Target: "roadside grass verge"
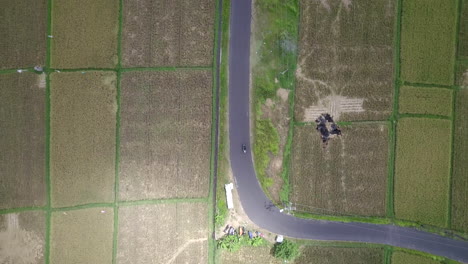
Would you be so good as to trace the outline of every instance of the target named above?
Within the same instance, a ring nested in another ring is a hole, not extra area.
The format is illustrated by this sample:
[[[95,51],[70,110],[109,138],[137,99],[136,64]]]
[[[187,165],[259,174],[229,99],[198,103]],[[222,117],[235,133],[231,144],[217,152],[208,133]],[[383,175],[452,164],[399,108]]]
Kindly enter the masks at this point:
[[[277,95],[278,89],[282,88],[290,91],[294,91],[297,50],[298,27],[299,11],[299,0],[255,0],[254,5],[253,36],[251,42],[251,55],[253,111],[253,137],[254,163],[258,179],[265,193],[271,198],[270,188],[274,183],[273,175],[267,175],[266,171],[270,164],[271,158],[276,155],[282,155],[284,165],[276,177],[281,177],[282,184],[277,191],[281,201],[287,201],[289,196],[288,162],[292,136],[292,125],[288,126],[284,133],[287,138],[283,147],[280,143],[279,124],[273,123],[270,118],[263,116],[262,107],[268,99],[275,101],[279,100]],[[292,117],[292,110],[291,105],[294,97],[290,93],[288,99],[288,117]],[[279,199],[273,199],[276,203]]]

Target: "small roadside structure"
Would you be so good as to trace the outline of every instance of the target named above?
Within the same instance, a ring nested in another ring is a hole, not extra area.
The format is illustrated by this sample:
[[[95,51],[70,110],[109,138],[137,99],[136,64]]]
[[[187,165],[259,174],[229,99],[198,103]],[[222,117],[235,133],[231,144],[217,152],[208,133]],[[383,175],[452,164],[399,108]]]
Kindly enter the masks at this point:
[[[226,197],[227,205],[228,209],[232,209],[234,208],[233,204],[232,193],[233,187],[233,183],[228,183],[230,184],[225,184]]]
[[[282,243],[284,239],[285,238],[281,235],[277,235],[276,240],[277,243]]]

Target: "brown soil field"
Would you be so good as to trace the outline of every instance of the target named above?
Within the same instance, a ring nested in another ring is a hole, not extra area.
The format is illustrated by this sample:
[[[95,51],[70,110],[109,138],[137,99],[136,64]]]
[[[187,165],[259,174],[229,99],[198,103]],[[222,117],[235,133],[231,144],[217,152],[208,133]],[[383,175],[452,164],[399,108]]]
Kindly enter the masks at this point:
[[[45,66],[46,42],[47,32],[46,34],[47,11],[46,0],[28,1],[30,0],[1,0],[0,16],[2,23],[0,23],[0,69],[7,69],[27,67],[32,67],[38,65]]]
[[[113,208],[91,208],[85,209],[52,213],[50,243],[50,264],[75,263],[112,263],[113,239],[113,223],[114,217],[113,212]]]
[[[456,79],[456,85],[460,86],[464,88],[468,88],[468,63],[466,64],[461,64],[457,66]]]
[[[300,264],[304,263],[313,264],[332,264],[343,263],[350,264],[373,263],[383,263],[384,257],[384,252],[383,248],[348,248],[334,247],[312,246],[306,246],[301,249],[301,255],[293,262]]]
[[[190,70],[176,71],[130,72],[122,75],[121,110],[120,159],[120,199],[125,200],[155,199],[164,198],[183,198],[206,197],[208,193],[210,172],[211,134],[211,107],[212,84],[210,71]]]
[[[399,93],[399,113],[422,114],[430,114],[437,115],[450,116],[452,112],[452,90],[439,88],[422,87],[418,87],[402,86]]]
[[[383,124],[358,124],[350,126],[342,127],[342,136],[331,140],[327,147],[323,148],[319,133],[311,126],[295,127],[292,152],[292,164],[290,177],[291,183],[291,200],[298,210],[322,214],[346,214],[372,216],[381,216],[385,215],[386,188],[388,171],[387,166],[389,148],[388,143],[388,127]]]
[[[239,264],[251,263],[274,264],[280,264],[284,262],[274,257],[271,252],[272,249],[271,246],[263,246],[261,247],[242,247],[239,251],[235,252],[230,252],[226,250],[222,250],[219,259],[219,264]]]
[[[28,212],[0,215],[0,263],[8,264],[19,263],[37,264],[44,263],[45,245],[45,213],[41,211],[36,211],[34,212]]]
[[[348,1],[315,1],[301,0],[301,9],[298,66],[296,73],[295,120],[307,122],[315,120],[321,113],[328,112],[337,120],[384,120],[390,115],[392,108],[393,80],[393,32],[395,16],[395,10],[394,1],[374,1],[360,0]]]
[[[403,252],[395,252],[392,254],[391,263],[394,264],[410,264],[408,263],[415,264],[440,264],[440,262],[423,256],[415,255]]]
[[[51,111],[50,168],[52,191],[52,207],[58,207],[71,206],[81,204],[114,201],[116,121],[116,75],[112,72],[74,72],[72,73],[53,73],[50,78],[51,84]]]
[[[0,209],[33,206],[44,206],[46,201],[45,172],[45,87],[42,82],[44,76],[31,73],[0,74],[0,129],[1,133],[0,142]]]
[[[447,227],[449,192],[451,140],[451,120],[415,118],[403,118],[398,121],[396,139],[394,194],[395,214],[397,218],[443,227]]]
[[[168,204],[162,204],[122,207],[119,210],[119,219],[117,259],[117,264],[128,263],[134,264],[143,263],[208,263],[208,211],[207,204],[201,203],[172,203]]]
[[[114,68],[117,64],[117,47],[118,25],[119,2],[112,0],[54,0],[52,3],[52,19],[51,66],[55,68]]]
[[[192,0],[124,0],[123,27],[122,41],[123,65],[128,66],[153,67],[158,66],[208,66],[212,64],[214,33],[215,0],[198,0],[195,5]]]
[[[453,163],[452,188],[452,229],[460,230],[468,233],[468,179],[467,175],[468,167],[468,106],[468,89],[464,89],[457,92],[455,116],[454,141],[453,148],[454,146]]]

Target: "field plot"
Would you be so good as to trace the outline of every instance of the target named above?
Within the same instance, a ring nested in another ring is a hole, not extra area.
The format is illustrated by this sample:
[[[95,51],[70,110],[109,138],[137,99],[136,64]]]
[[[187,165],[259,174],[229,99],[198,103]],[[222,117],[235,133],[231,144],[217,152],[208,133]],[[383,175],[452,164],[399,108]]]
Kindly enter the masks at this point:
[[[458,56],[464,58],[468,58],[468,1],[464,0],[459,2],[462,3],[461,9],[462,7],[462,11],[459,24],[460,24],[460,28],[458,44]]]
[[[441,262],[428,258],[429,257],[420,256],[402,252],[395,252],[392,254],[392,258],[391,263],[394,264],[410,264],[408,263],[415,264],[438,264]]]
[[[51,43],[51,67],[56,68],[112,68],[117,65],[117,47],[119,2],[112,0],[54,0],[52,3],[52,33],[53,37]]]
[[[351,2],[347,1],[315,1],[301,0],[301,14],[299,47],[298,68],[296,72],[297,85],[295,97],[295,120],[308,122],[315,120],[321,113],[328,112],[337,120],[382,120],[388,117],[392,109],[393,77],[393,33],[395,14],[395,1],[375,1],[355,0]]]
[[[0,41],[0,69],[6,69],[26,67],[32,67],[38,65],[45,65],[46,43],[46,39],[47,35],[46,31],[47,13],[46,0],[31,1],[27,0],[4,0],[1,2],[0,17],[1,20],[0,27],[1,36]]]
[[[34,212],[28,212],[0,215],[0,263],[23,263],[40,264],[44,263],[45,243],[45,213],[41,211]]]
[[[137,0],[124,0],[123,35],[123,65],[128,66],[152,67],[159,66],[208,66],[212,64],[214,29],[215,0],[200,0],[195,3],[190,0]]]
[[[114,217],[112,208],[92,208],[85,209],[52,213],[51,227],[50,264],[75,263],[112,263],[113,231],[113,221]]]
[[[211,104],[212,84],[210,71],[191,70],[175,71],[131,72],[124,73],[122,77],[120,170],[120,200],[131,200],[165,198],[185,198],[204,197],[208,195],[210,159],[211,111]]]
[[[238,264],[250,263],[273,264],[280,264],[284,262],[274,257],[271,253],[271,247],[263,246],[261,247],[242,247],[239,251],[231,253],[226,250],[222,250],[220,258],[220,264]]]
[[[455,44],[457,9],[457,0],[440,1],[438,0],[414,0],[412,1],[403,1],[401,43],[401,78],[406,81],[418,83],[449,85],[453,85],[453,69],[455,58]]]
[[[464,88],[468,88],[468,63],[462,63],[457,66],[456,79],[456,85],[460,86]]]
[[[116,119],[116,75],[112,72],[88,72],[84,74],[79,72],[71,73],[53,73],[50,78],[51,82],[51,129],[50,150],[52,197],[52,206],[59,207],[90,203],[114,201],[115,163]]]
[[[446,116],[450,116],[452,111],[452,91],[447,89],[437,88],[421,87],[417,87],[404,86],[400,87],[399,100],[399,113],[422,114],[429,114]]]
[[[169,204],[161,204],[126,207],[121,207],[119,211],[119,225],[117,263],[121,264],[126,263],[136,264],[143,263],[193,263],[195,264],[208,262],[208,211],[207,204],[199,203],[173,203]]]
[[[451,142],[451,124],[449,120],[410,118],[399,119],[397,129],[396,162],[395,169],[395,213],[397,218],[409,220],[441,227],[445,227],[447,223],[447,207],[448,203]]]
[[[45,89],[44,76],[31,73],[0,74],[0,129],[1,133],[0,142],[0,209],[33,206],[44,206],[46,197],[45,176]]]
[[[468,169],[468,89],[457,91],[456,104],[456,114],[454,136],[454,156],[452,182],[452,229],[464,231],[468,234],[468,179],[467,175]]]
[[[373,263],[383,263],[384,255],[384,250],[381,248],[342,248],[334,247],[312,246],[307,246],[301,249],[301,255],[293,262],[299,264],[303,263],[314,264],[314,263],[321,264],[326,264],[345,263],[350,264]]]
[[[387,179],[388,141],[388,128],[384,125],[355,125],[342,128],[343,137],[331,140],[328,146],[324,150],[319,134],[312,126],[295,127],[293,142],[291,180],[292,186],[291,201],[297,204],[297,208],[316,213],[327,214],[344,214],[385,216],[386,183]]]

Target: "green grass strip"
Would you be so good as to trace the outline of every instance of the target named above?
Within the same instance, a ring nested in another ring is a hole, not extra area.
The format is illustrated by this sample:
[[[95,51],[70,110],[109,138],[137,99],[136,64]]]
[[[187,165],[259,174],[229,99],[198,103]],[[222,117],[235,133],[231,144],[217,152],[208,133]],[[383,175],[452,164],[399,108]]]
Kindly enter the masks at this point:
[[[391,264],[391,260],[393,252],[393,247],[389,246],[384,246],[384,259],[383,263],[386,264]]]
[[[387,182],[386,199],[386,216],[392,219],[395,217],[394,202],[394,186],[395,164],[396,140],[396,120],[391,120],[393,121],[389,121],[388,130],[390,143],[389,141],[389,154]]]
[[[448,187],[449,185],[449,190],[447,210],[447,221],[446,226],[450,229],[452,225],[452,185],[454,163],[455,141],[455,125],[456,111],[457,91],[454,91],[452,95],[452,115],[450,119],[451,121],[451,133],[450,154],[451,152],[450,159],[450,165],[451,163],[450,170],[448,180],[449,182]]]
[[[319,214],[314,214],[306,212],[293,211],[293,215],[300,218],[307,219],[321,220],[332,221],[348,223],[349,222],[361,222],[365,223],[382,224],[390,224],[392,219],[375,217],[353,216],[350,215],[342,216],[325,215]]]
[[[433,84],[417,83],[413,83],[405,81],[401,83],[403,84],[402,85],[415,87],[419,87],[424,88],[424,87],[429,88],[435,88],[448,89],[452,90],[456,88],[456,86],[452,85],[447,85]],[[456,64],[457,63],[453,64],[456,65]]]
[[[419,118],[436,119],[451,120],[452,118],[453,117],[437,115],[429,114],[399,114],[398,117],[398,119],[405,118]]]
[[[51,208],[51,210],[49,211],[56,212],[71,211],[76,210],[92,208],[105,207],[113,207],[114,205],[114,203],[89,203],[91,204],[86,204],[73,206],[67,207]]]

